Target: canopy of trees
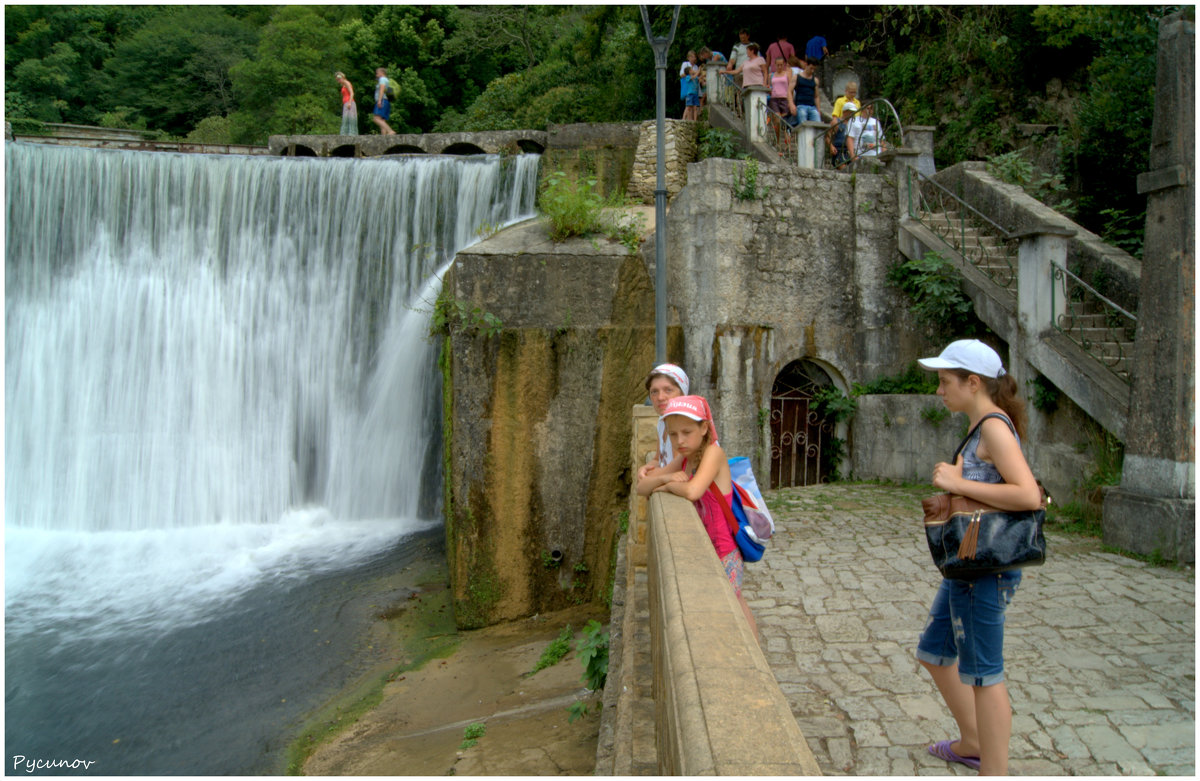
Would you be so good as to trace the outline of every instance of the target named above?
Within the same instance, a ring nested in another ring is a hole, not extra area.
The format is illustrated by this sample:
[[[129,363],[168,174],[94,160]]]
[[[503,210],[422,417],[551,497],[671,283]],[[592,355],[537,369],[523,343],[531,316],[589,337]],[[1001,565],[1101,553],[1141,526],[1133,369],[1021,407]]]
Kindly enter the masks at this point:
[[[355,86],[361,129],[368,133],[375,68],[383,66],[400,87],[390,124],[399,132],[543,128],[549,123],[631,121],[654,117],[654,63],[637,6],[74,6],[10,5],[5,7],[5,117],[144,129],[200,141],[263,144],[272,133],[335,133],[340,123],[340,94],[333,74],[340,69]],[[798,49],[815,33],[828,38],[830,51],[866,75],[864,94],[890,98],[906,124],[935,124],[941,166],[1009,151],[1020,143],[1011,130],[1016,123],[1047,123],[1060,127],[1061,171],[1078,197],[1081,221],[1094,223],[1115,206],[1140,211],[1133,180],[1146,167],[1154,88],[1157,21],[1174,6],[990,6],[683,6],[668,60],[669,115],[681,112],[674,70],[689,50],[707,46],[728,54],[742,26],[764,47],[783,32]],[[651,23],[658,35],[667,32],[672,6],[654,6]],[[1047,99],[1051,82],[1069,99]]]

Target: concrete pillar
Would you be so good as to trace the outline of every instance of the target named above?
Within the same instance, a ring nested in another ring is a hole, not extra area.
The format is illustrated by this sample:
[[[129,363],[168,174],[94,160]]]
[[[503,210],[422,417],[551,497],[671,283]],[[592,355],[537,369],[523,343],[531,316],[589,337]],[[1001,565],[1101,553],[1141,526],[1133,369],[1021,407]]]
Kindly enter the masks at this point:
[[[1159,21],[1156,98],[1149,171],[1138,177],[1138,191],[1148,196],[1130,408],[1121,485],[1106,495],[1103,510],[1104,542],[1143,554],[1156,554],[1182,562],[1195,562],[1195,326],[1194,71],[1194,22],[1177,12]]]
[[[937,172],[934,157],[934,136],[935,128],[931,126],[912,125],[905,127],[904,138],[905,146],[918,151],[917,170],[926,177],[931,177]]]
[[[797,128],[797,162],[800,168],[818,168],[823,166],[825,155],[823,137],[829,126],[824,123],[807,121],[800,124]]]
[[[752,143],[766,143],[765,118],[766,103],[771,89],[767,87],[754,85],[743,89],[743,98],[745,131],[747,139]]]
[[[726,98],[721,87],[721,80],[720,71],[725,67],[725,63],[715,63],[710,60],[705,66],[706,82],[706,102],[719,105],[727,105]]]
[[[1073,229],[1056,226],[1043,226],[1018,235],[1018,330],[1021,335],[1023,353],[1029,355],[1035,351],[1035,344],[1065,310],[1064,295],[1055,295],[1054,264],[1065,268],[1069,239],[1076,234]]]
[[[919,151],[908,147],[901,147],[885,151],[880,158],[886,161],[889,172],[893,172],[897,190],[898,217],[901,222],[916,215],[919,207],[919,182],[917,178]]]

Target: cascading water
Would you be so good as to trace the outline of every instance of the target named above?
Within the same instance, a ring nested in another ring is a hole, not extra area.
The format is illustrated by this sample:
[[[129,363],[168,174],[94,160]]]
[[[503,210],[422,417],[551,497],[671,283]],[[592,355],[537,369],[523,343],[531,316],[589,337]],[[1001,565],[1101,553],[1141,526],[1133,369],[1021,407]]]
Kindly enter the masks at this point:
[[[537,156],[375,160],[308,160],[97,151],[8,143],[6,147],[5,516],[6,643],[36,646],[42,655],[83,643],[141,635],[155,637],[223,615],[240,595],[265,583],[314,577],[372,556],[407,535],[438,522],[439,379],[427,330],[445,264],[485,226],[507,224],[533,212]],[[13,685],[8,686],[8,724],[13,718]]]

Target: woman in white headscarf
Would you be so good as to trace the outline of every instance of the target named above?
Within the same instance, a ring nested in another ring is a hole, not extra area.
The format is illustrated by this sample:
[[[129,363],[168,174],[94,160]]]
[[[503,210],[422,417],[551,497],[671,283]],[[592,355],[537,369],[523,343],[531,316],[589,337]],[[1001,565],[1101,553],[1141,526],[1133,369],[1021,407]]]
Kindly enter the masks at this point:
[[[670,399],[688,395],[690,385],[688,377],[681,367],[674,364],[664,363],[655,367],[644,382],[651,403],[660,417],[657,428],[658,438],[658,449],[657,458],[639,469],[637,475],[638,482],[652,474],[666,470],[676,460],[661,417]],[[679,471],[679,465],[675,464],[669,471]]]

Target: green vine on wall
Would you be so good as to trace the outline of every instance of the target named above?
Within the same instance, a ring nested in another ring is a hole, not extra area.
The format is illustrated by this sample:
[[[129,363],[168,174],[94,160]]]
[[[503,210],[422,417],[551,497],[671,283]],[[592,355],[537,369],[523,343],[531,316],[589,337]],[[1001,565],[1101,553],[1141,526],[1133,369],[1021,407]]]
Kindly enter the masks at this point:
[[[747,159],[743,165],[735,170],[735,185],[734,192],[736,197],[742,201],[763,199],[767,196],[769,189],[764,187],[760,192],[758,188],[758,182],[759,168],[757,160]]]

